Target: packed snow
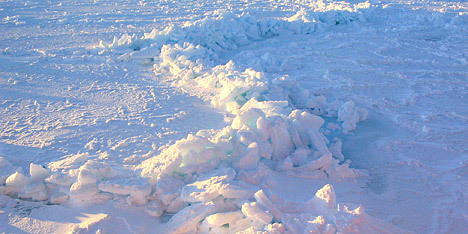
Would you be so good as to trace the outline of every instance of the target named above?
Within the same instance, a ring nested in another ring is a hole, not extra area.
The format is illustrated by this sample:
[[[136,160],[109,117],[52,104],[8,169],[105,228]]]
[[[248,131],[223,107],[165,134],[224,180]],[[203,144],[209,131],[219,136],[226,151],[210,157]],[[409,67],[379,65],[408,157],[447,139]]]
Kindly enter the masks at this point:
[[[0,4],[0,132],[0,233],[360,233],[463,233],[468,231],[468,117],[468,45],[468,4],[460,1],[324,1],[142,1],[119,0],[115,1],[5,1]]]

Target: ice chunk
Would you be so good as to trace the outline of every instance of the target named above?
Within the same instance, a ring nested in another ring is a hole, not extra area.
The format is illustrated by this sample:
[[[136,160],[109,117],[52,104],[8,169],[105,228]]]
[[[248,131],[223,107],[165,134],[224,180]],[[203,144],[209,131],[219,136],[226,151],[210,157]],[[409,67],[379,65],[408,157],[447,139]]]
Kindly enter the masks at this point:
[[[77,200],[86,201],[92,200],[98,195],[99,191],[97,184],[96,185],[97,179],[94,173],[89,170],[85,169],[81,169],[80,171],[79,169],[78,178],[77,176],[78,181],[72,184],[70,188],[70,194],[72,199]]]
[[[148,181],[144,179],[125,179],[121,180],[113,180],[101,182],[98,187],[100,191],[121,195],[129,195],[129,201],[133,204],[141,205],[146,203],[147,197],[151,192],[151,187]]]
[[[406,231],[399,228],[391,224],[379,219],[371,217],[365,213],[362,206],[353,209],[345,205],[338,205],[338,214],[335,214],[335,218],[336,228],[339,233],[395,233],[408,234],[413,232]]]
[[[295,168],[292,169],[295,171],[301,172],[306,171],[313,171],[321,169],[325,169],[329,168],[332,164],[332,159],[333,161],[332,155],[330,152],[329,154],[323,155],[317,159],[310,162],[302,166]]]
[[[307,163],[307,157],[310,151],[304,148],[298,148],[290,156],[294,166],[301,166]]]
[[[231,168],[222,168],[208,174],[197,181],[191,184],[189,184],[183,187],[180,197],[187,202],[206,202],[211,200],[219,196],[219,192],[221,188],[222,188],[234,178],[236,174],[235,170]]]
[[[286,232],[285,226],[281,223],[272,223],[274,224],[269,224],[263,229],[268,232],[266,233],[277,234],[281,234]]]
[[[171,213],[175,213],[181,210],[186,207],[186,204],[180,197],[176,197],[166,208],[166,212]]]
[[[75,182],[75,178],[72,177],[67,174],[57,173],[51,175],[47,178],[44,180],[47,182],[60,185],[65,187],[70,185]]]
[[[20,193],[18,196],[23,199],[31,199],[37,201],[44,201],[48,199],[47,189],[44,183],[45,182],[38,182],[27,187],[24,191],[25,192]]]
[[[95,184],[97,181],[96,175],[91,171],[86,169],[81,169],[78,174],[78,181],[82,184]]]
[[[99,190],[96,184],[84,184],[79,182],[75,182],[70,188],[70,192],[72,196],[72,198],[87,200],[88,199],[92,199],[92,197],[96,195],[99,191]]]
[[[301,113],[301,117],[300,117],[302,124],[305,128],[309,128],[318,129],[323,126],[324,122],[325,122],[324,119],[316,115],[308,113],[308,112],[305,111]]]
[[[29,185],[30,181],[31,180],[20,172],[15,172],[6,179],[6,186],[19,188],[23,188]]]
[[[175,199],[180,195],[181,188],[186,184],[182,181],[167,175],[162,175],[158,180],[156,186],[156,192],[158,195],[158,197],[164,205],[168,205]]]
[[[271,145],[268,141],[259,141],[257,142],[258,146],[259,156],[268,160],[272,160],[271,159],[273,153],[273,149]]]
[[[340,161],[341,162],[345,161],[344,160],[344,156],[341,151],[342,149],[342,142],[341,140],[337,140],[336,142],[330,145],[329,149],[334,157]]]
[[[83,164],[80,168],[80,170],[87,170],[91,172],[96,178],[101,179],[107,179],[115,177],[116,175],[115,171],[111,168],[109,164],[101,162],[97,162],[92,160],[90,160]]]
[[[269,121],[264,118],[265,117],[261,117],[257,119],[257,124],[256,122],[258,132],[259,132],[262,137],[262,139],[266,141],[267,140],[270,138],[270,125]]]
[[[318,216],[308,213],[304,213],[300,214],[283,214],[282,222],[285,226],[287,230],[293,233],[327,233],[325,234],[332,233],[336,233],[336,228],[332,225],[326,222],[323,216]]]
[[[324,121],[321,117],[314,115],[304,111],[296,110],[290,113],[288,118],[292,125],[289,130],[292,134],[294,143],[298,149],[299,148],[304,147],[311,144],[318,150],[323,154],[328,154],[329,151],[326,145],[326,138],[319,132],[319,128],[323,125]]]
[[[234,168],[235,168],[239,170],[254,170],[258,165],[260,158],[258,154],[259,154],[259,150],[258,145],[255,141],[249,145],[247,150],[245,154],[241,156],[241,158],[233,164]]]
[[[310,140],[313,145],[322,155],[326,155],[331,154],[327,146],[325,141],[326,139],[319,131],[318,129],[309,129],[307,132],[310,138]]]
[[[275,160],[279,160],[283,159],[287,156],[294,150],[294,146],[292,142],[290,134],[289,134],[287,126],[284,120],[280,119],[275,119],[277,120],[274,120],[271,126],[271,131],[270,133],[272,146],[273,148],[273,159]]]
[[[41,181],[45,179],[49,176],[49,171],[42,166],[31,163],[30,164],[30,174],[31,180],[32,182],[36,182]]]
[[[255,193],[255,198],[258,204],[259,204],[269,211],[273,216],[276,221],[281,221],[281,214],[279,210],[277,209],[266,195],[263,190],[259,190],[259,191]]]
[[[219,196],[212,200],[212,202],[216,205],[217,209],[217,212],[224,212],[238,210],[239,208],[238,204],[236,203],[240,200],[245,200],[243,199],[229,199],[222,196]]]
[[[256,108],[252,108],[245,111],[244,111],[235,117],[231,125],[232,129],[238,129],[242,128],[243,124],[248,126],[252,129],[256,129],[257,127],[257,120],[261,117],[265,117],[265,115],[262,110]]]
[[[170,174],[180,167],[180,165],[182,162],[182,158],[178,148],[179,144],[179,140],[178,142],[170,147],[162,151],[159,155],[146,160],[138,167],[142,169],[141,175],[145,177],[149,177],[153,180],[156,181],[159,175],[164,174]]]
[[[240,211],[235,211],[231,212],[217,213],[204,218],[206,219],[202,222],[202,225],[209,228],[218,227],[222,226],[227,224],[229,227],[234,225],[236,222],[244,217],[243,213]]]
[[[167,224],[168,230],[172,233],[181,233],[196,232],[198,223],[206,217],[216,212],[216,206],[211,202],[203,204],[204,203],[197,203],[187,207],[178,212],[169,220]]]
[[[255,186],[253,186],[241,181],[231,181],[230,183],[225,186],[224,186],[219,190],[219,194],[226,198],[245,198],[252,197],[257,189]]]
[[[252,226],[252,222],[251,220],[247,218],[237,220],[231,227],[230,225],[229,229],[230,233],[238,233],[238,234],[242,233],[246,230]],[[252,233],[250,232],[245,232],[248,233]]]
[[[336,205],[336,198],[334,190],[332,185],[327,183],[324,187],[317,191],[314,197],[306,203],[306,208],[309,209],[317,209],[321,210],[322,208],[323,207],[329,209],[335,209]]]
[[[292,169],[293,167],[293,162],[291,158],[290,157],[286,157],[286,158],[278,162],[277,167],[276,165],[276,170],[279,171],[288,171]]]
[[[246,217],[254,222],[254,225],[257,225],[261,227],[265,226],[267,224],[271,223],[273,219],[273,217],[270,213],[263,210],[261,208],[256,202],[253,202],[249,203],[245,203],[242,207],[242,212]]]
[[[259,163],[259,165],[257,169],[253,171],[243,171],[239,172],[238,177],[238,179],[250,184],[255,185],[260,185],[268,175],[270,171],[270,170],[267,166],[262,163]]]

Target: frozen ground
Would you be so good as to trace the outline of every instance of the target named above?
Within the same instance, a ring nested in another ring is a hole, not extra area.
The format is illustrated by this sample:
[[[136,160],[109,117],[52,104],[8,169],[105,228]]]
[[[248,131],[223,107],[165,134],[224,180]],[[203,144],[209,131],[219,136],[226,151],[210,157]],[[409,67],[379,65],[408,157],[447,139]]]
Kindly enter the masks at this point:
[[[91,232],[113,233],[204,232],[266,231],[395,233],[407,231],[419,233],[465,233],[468,229],[468,68],[468,4],[460,1],[215,1],[1,1],[0,9],[0,194],[0,232],[10,233]]]

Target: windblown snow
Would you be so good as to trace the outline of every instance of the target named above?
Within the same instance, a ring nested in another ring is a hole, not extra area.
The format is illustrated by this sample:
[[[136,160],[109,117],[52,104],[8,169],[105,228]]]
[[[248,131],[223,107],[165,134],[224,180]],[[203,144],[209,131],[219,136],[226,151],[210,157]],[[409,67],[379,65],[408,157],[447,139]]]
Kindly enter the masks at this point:
[[[0,4],[0,30],[8,35],[1,36],[0,105],[0,232],[12,233],[300,233],[461,233],[468,230],[467,123],[468,105],[468,48],[465,41],[468,36],[468,4],[455,1],[231,1],[214,3],[209,1],[123,1],[50,1],[46,3],[6,1]]]

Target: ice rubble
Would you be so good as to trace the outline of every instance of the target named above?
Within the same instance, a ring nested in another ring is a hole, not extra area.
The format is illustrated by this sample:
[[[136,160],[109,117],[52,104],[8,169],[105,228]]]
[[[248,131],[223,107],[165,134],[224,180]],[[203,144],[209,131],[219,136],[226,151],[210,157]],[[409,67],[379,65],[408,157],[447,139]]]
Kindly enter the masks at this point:
[[[285,203],[281,199],[266,192],[271,182],[271,171],[286,171],[296,176],[306,173],[309,177],[327,179],[331,182],[347,178],[356,178],[361,173],[348,167],[349,162],[342,163],[341,140],[332,145],[323,133],[324,120],[321,116],[335,117],[342,122],[342,130],[346,133],[354,129],[357,122],[366,119],[366,110],[356,107],[351,100],[341,105],[329,104],[325,97],[312,95],[286,76],[271,80],[262,73],[251,69],[239,70],[232,61],[221,65],[215,65],[217,54],[222,50],[233,49],[267,37],[285,33],[311,33],[336,24],[347,23],[361,19],[359,11],[355,9],[348,11],[328,11],[309,14],[303,11],[290,18],[258,20],[247,15],[238,16],[227,13],[216,14],[210,18],[180,27],[171,26],[161,31],[155,30],[141,38],[125,35],[109,44],[101,42],[96,51],[119,54],[119,61],[137,59],[144,62],[153,62],[155,74],[170,74],[176,85],[206,89],[211,95],[205,98],[232,118],[230,125],[216,132],[203,130],[178,141],[157,156],[148,159],[136,168],[141,171],[141,177],[123,178],[105,162],[94,161],[86,154],[80,154],[49,164],[51,172],[39,165],[31,164],[29,176],[14,168],[1,157],[1,194],[57,204],[68,202],[88,203],[122,199],[130,205],[145,207],[148,214],[158,217],[165,213],[174,214],[167,223],[167,230],[176,233],[181,233],[197,231],[207,233],[254,232],[281,233],[322,232],[327,233],[387,230],[391,232],[397,230],[392,226],[367,216],[360,207],[351,209],[349,205],[337,204],[332,184],[325,185],[305,204]]]

